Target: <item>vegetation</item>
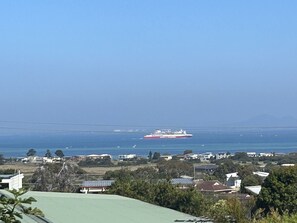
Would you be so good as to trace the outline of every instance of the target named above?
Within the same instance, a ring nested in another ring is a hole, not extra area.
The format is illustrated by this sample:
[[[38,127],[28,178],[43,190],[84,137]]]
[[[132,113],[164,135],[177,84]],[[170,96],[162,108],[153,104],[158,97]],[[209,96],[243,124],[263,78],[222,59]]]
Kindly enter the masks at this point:
[[[174,186],[168,181],[161,181],[153,183],[148,181],[137,179],[139,180],[119,180],[114,183],[108,192],[108,193],[112,194],[116,194],[133,198],[161,206],[173,209],[187,213],[192,215],[199,216],[203,213],[204,208],[206,207],[204,199],[202,195],[198,191],[193,188],[188,190],[181,190]]]
[[[64,154],[62,150],[59,149],[55,151],[55,155],[61,158],[65,157],[64,156]]]
[[[282,214],[286,213],[291,214],[296,214],[297,212],[297,167],[283,167],[274,170],[265,180],[262,186],[262,188],[257,201],[257,207],[264,209],[265,213],[266,213],[273,209]]]
[[[36,150],[32,148],[30,149],[29,149],[26,155],[29,157],[30,156],[35,156],[36,154]]]
[[[46,191],[69,192],[74,192],[78,189],[75,183],[76,179],[75,175],[79,173],[81,173],[81,169],[74,165],[66,164],[65,163],[61,164],[55,163],[57,164],[46,164],[39,167],[34,173],[30,181],[31,184],[33,185],[31,189],[33,190],[40,191]]]
[[[23,218],[23,214],[28,214],[38,216],[44,216],[44,215],[41,210],[37,208],[27,207],[28,204],[29,206],[32,202],[36,202],[36,201],[33,197],[25,198],[20,197],[25,194],[27,191],[23,190],[11,190],[9,192],[14,196],[12,197],[1,196],[0,199],[0,220],[5,223],[21,223],[21,219]]]
[[[50,150],[47,150],[44,156],[44,157],[51,158],[52,157],[51,152]]]

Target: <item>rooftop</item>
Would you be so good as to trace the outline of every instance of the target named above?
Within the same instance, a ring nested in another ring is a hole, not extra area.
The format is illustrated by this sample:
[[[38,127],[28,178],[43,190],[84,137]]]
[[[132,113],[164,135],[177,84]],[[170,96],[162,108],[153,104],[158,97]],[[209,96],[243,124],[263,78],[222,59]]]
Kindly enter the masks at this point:
[[[126,223],[167,223],[197,221],[202,219],[166,208],[161,207],[137,200],[115,195],[95,194],[60,193],[54,192],[40,192],[30,191],[23,196],[27,197],[32,196],[38,201],[32,204],[44,212],[45,216],[49,221],[47,222],[64,223],[79,223],[83,222],[94,223],[100,222],[109,223],[117,222]],[[25,216],[24,220],[21,222],[37,222]],[[2,190],[1,193],[8,193]]]

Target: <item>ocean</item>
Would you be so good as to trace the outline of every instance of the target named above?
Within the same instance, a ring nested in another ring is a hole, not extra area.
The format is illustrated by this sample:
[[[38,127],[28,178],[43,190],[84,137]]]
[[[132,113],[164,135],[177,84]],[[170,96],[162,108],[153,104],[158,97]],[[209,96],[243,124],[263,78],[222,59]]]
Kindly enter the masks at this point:
[[[30,148],[34,148],[39,156],[43,156],[48,149],[53,153],[58,149],[63,150],[65,156],[85,155],[96,154],[111,154],[115,160],[119,154],[135,154],[141,156],[147,156],[150,151],[155,152],[159,152],[162,154],[182,154],[184,150],[191,150],[195,153],[211,152],[215,153],[228,151],[232,153],[239,152],[267,152],[284,153],[297,152],[297,129],[234,129],[232,130],[200,130],[195,132],[191,132],[194,136],[192,138],[178,139],[143,139],[143,136],[149,132],[100,132],[78,133],[35,134],[0,136],[0,154],[3,154],[5,158],[12,157],[25,157],[27,152]]]

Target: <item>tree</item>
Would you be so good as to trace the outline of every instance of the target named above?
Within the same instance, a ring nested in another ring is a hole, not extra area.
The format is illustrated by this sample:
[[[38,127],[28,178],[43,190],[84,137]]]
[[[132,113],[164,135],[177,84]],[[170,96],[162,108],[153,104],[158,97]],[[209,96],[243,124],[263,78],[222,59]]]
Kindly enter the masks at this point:
[[[148,156],[148,160],[151,161],[152,159],[152,152],[150,151]]]
[[[61,158],[65,157],[64,156],[64,154],[62,150],[59,149],[55,151],[55,155]]]
[[[246,191],[245,187],[248,186],[252,186],[261,185],[263,180],[262,179],[260,176],[256,175],[252,175],[254,174],[247,176],[241,181],[241,183],[240,188],[241,192],[245,193]]]
[[[48,158],[51,158],[52,157],[51,152],[50,150],[47,150],[44,156]]]
[[[293,167],[281,167],[272,171],[268,177],[267,177],[262,185],[262,188],[256,203],[258,208],[262,208],[266,213],[273,209],[278,211],[281,214],[288,212],[290,214],[296,214],[297,212],[297,166]]]
[[[20,197],[28,191],[24,190],[20,190],[18,191],[14,189],[9,191],[13,196],[14,197],[1,196],[0,199],[0,220],[5,223],[20,223],[22,222],[18,219],[22,219],[22,215],[24,214],[28,214],[37,216],[41,216],[43,217],[44,215],[41,210],[35,207],[34,209],[31,207],[24,206],[23,204],[27,205],[37,201],[32,197],[26,198],[22,198]]]
[[[26,155],[29,156],[35,156],[36,154],[36,150],[32,148],[30,149],[29,149]]]
[[[33,185],[32,190],[41,191],[45,191],[68,192],[73,192],[77,190],[77,188],[75,182],[75,174],[79,172],[80,170],[81,169],[76,166],[71,164],[62,163],[64,164],[57,163],[55,164],[46,164],[42,166],[41,166],[34,172],[30,181]]]
[[[193,153],[193,151],[191,150],[185,150],[183,153],[184,155]]]
[[[0,154],[0,165],[4,165],[4,158],[2,154]]]
[[[161,156],[159,152],[154,152],[152,159],[155,160],[156,160],[160,159],[160,155]]]
[[[231,159],[228,159],[224,160],[224,162],[220,164],[218,168],[214,171],[214,176],[216,176],[219,180],[224,181],[226,180],[226,174],[228,173],[237,172],[238,168],[238,165],[234,164]]]
[[[189,163],[178,160],[171,160],[167,161],[163,161],[159,163],[158,164],[157,166],[159,174],[165,178],[176,178],[182,176],[180,175],[185,175],[192,176],[193,174],[193,165]]]

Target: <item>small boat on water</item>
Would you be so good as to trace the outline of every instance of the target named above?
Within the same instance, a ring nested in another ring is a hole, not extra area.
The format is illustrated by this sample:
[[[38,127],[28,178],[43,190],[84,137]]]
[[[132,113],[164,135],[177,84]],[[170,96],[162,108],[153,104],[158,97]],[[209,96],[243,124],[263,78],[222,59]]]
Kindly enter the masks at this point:
[[[181,129],[182,130],[177,131],[165,130],[161,130],[157,129],[152,133],[144,136],[144,139],[168,139],[183,138],[187,138],[192,137],[192,134],[187,133],[186,131]]]

